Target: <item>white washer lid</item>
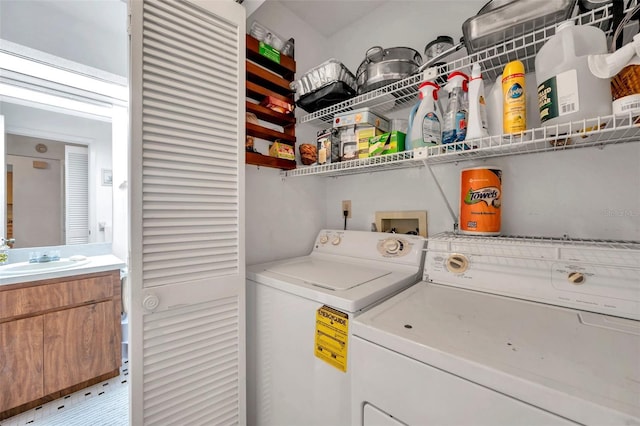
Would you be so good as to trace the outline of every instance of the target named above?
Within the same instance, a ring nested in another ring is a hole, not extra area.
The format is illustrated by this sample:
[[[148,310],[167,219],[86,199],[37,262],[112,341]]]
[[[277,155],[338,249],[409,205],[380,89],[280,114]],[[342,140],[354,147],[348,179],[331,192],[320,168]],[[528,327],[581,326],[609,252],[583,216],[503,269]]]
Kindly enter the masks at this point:
[[[331,290],[347,290],[368,282],[390,274],[388,271],[352,264],[342,263],[311,258],[309,257],[299,262],[285,263],[277,264],[267,269],[267,271],[290,277],[304,281],[310,284]]]
[[[364,313],[350,323],[351,332],[355,335],[456,375],[584,424],[640,424],[640,321],[613,317],[440,285],[421,282]]]

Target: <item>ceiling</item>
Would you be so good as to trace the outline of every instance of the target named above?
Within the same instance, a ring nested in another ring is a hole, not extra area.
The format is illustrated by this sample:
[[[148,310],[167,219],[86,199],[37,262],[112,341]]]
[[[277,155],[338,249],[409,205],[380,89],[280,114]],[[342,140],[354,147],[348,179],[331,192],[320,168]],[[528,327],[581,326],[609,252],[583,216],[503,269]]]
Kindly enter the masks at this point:
[[[85,0],[83,1],[48,1],[47,6],[53,7],[61,12],[78,20],[86,21],[104,30],[117,34],[124,34],[127,29],[127,4],[126,0]],[[30,0],[36,8],[38,4],[41,0]]]
[[[348,1],[342,0],[279,0],[277,1],[307,23],[322,35],[328,37],[369,13],[386,2],[385,0],[352,0]]]

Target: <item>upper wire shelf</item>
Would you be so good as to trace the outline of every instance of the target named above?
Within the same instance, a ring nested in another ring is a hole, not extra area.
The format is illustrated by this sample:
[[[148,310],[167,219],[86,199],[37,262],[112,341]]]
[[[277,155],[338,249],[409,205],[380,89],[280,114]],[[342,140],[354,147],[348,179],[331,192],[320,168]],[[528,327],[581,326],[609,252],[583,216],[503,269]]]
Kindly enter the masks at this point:
[[[504,67],[508,62],[518,59],[524,63],[526,72],[531,72],[535,70],[534,62],[536,54],[548,39],[555,34],[556,25],[551,25],[541,29],[529,32],[523,35],[437,67],[435,71],[435,81],[446,81],[446,76],[453,71],[471,67],[475,63],[480,63],[485,81],[492,82],[501,74]],[[334,115],[340,113],[366,107],[379,114],[406,107],[414,104],[417,97],[418,87],[425,77],[420,73],[370,92],[355,97],[334,105],[303,116],[298,118],[298,124],[308,123],[319,126],[325,126],[332,123]],[[591,25],[596,26],[609,33],[612,21],[612,4],[601,7],[572,18],[578,25]],[[637,0],[633,0],[626,11],[630,10],[637,4]]]

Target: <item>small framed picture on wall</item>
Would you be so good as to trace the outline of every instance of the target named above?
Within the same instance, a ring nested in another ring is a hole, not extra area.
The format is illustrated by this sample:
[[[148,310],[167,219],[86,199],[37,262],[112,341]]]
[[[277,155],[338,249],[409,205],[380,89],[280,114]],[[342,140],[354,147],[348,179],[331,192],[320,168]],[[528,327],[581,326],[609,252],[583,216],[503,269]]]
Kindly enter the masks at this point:
[[[102,185],[105,186],[112,186],[112,180],[113,178],[111,169],[102,169]]]

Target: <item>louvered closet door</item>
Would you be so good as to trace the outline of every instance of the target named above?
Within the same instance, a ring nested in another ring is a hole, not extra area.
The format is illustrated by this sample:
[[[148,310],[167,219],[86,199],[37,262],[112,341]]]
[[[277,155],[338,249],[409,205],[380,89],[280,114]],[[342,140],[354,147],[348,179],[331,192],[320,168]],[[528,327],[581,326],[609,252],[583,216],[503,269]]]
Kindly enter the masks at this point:
[[[65,163],[64,167],[65,171],[65,204],[64,208],[65,214],[65,244],[69,245],[78,244],[85,244],[89,242],[89,221],[88,206],[89,200],[88,187],[88,148],[84,147],[65,145]]]
[[[130,364],[132,391],[131,421],[133,425],[208,425],[245,424],[245,400],[244,185],[245,8],[230,0],[204,1],[132,0],[131,5],[132,102],[131,227],[131,333]]]

